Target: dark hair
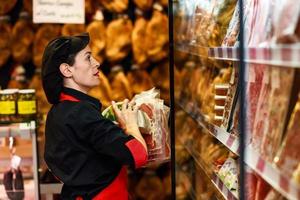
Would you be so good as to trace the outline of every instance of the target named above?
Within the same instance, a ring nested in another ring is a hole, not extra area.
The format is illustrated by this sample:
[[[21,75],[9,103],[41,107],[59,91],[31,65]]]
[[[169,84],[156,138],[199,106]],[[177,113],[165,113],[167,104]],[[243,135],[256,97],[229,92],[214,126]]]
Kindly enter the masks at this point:
[[[73,66],[75,62],[75,58],[76,54],[69,54],[65,60],[65,64],[66,62],[67,64],[72,66],[72,64]]]

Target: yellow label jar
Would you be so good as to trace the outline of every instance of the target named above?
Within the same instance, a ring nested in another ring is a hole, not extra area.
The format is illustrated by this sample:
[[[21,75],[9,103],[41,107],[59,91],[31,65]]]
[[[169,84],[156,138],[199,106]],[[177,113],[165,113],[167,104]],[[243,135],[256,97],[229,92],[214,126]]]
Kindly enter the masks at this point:
[[[12,121],[15,119],[16,113],[16,106],[17,94],[18,90],[16,89],[6,89],[0,91],[0,120],[3,121]]]
[[[18,115],[25,120],[28,119],[33,119],[37,113],[36,102],[35,90],[33,89],[27,89],[23,90],[19,90],[17,105],[18,107]]]

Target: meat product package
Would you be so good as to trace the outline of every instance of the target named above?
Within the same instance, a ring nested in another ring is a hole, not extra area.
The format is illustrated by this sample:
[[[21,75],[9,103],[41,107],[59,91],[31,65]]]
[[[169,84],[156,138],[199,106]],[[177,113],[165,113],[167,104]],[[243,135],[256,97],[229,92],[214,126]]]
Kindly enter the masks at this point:
[[[108,107],[111,103],[112,99],[112,90],[107,77],[100,71],[99,72],[99,78],[101,83],[100,85],[94,88],[89,91],[89,95],[93,96],[94,97],[99,99],[104,107]]]
[[[146,11],[152,8],[153,0],[134,0],[134,2],[139,9]]]
[[[239,24],[240,26],[239,17],[240,12],[239,8],[239,4],[237,2],[233,16],[229,24],[229,26],[227,30],[227,32],[223,40],[222,45],[223,46],[234,46],[235,43],[239,34]]]
[[[221,126],[228,130],[231,125],[233,118],[234,113],[231,113],[236,109],[234,109],[237,103],[238,93],[236,92],[237,88],[238,80],[238,71],[237,66],[234,66],[232,69],[231,77],[229,83],[229,87],[226,95],[227,97],[225,101],[225,103],[223,115],[222,124]]]
[[[300,41],[300,5],[299,1],[291,0],[274,0],[275,2],[274,13],[272,23],[274,31],[274,38],[276,43],[282,43],[284,44],[298,42]]]
[[[127,9],[128,7],[128,0],[98,0],[105,8],[111,12],[121,13]]]
[[[140,65],[142,67],[147,66],[148,62],[147,61],[147,46],[145,45],[146,29],[148,22],[145,18],[139,17],[135,22],[131,37],[132,41],[133,58],[136,64]]]
[[[0,68],[7,62],[11,54],[10,44],[11,42],[11,27],[9,23],[0,21],[0,52],[1,50],[0,59]]]
[[[250,33],[246,33],[246,35],[249,34],[249,38],[248,43],[249,46],[254,46],[261,43],[268,41],[270,41],[273,33],[271,24],[273,12],[273,5],[275,0],[262,0],[264,1],[257,0],[253,0],[253,5],[252,3],[253,9],[253,17],[251,23],[252,27],[251,25]]]
[[[269,99],[269,107],[267,111],[267,116],[268,114],[267,120],[262,120],[262,123],[265,123],[266,127],[263,131],[263,136],[260,151],[262,154],[262,156],[271,162],[274,158],[280,146],[284,129],[286,118],[290,97],[291,90],[293,82],[294,74],[294,69],[274,67],[269,67],[271,73],[270,79],[271,87]],[[260,110],[256,112],[262,112]]]
[[[247,116],[247,133],[252,134],[254,129],[254,125],[258,101],[261,91],[263,83],[264,69],[266,68],[262,65],[252,64],[249,64],[247,68],[247,72],[246,79],[247,82],[246,97],[248,99]],[[248,138],[250,142],[252,139],[252,135],[251,134]]]
[[[256,187],[255,200],[261,200],[265,199],[265,198],[271,189],[271,187],[265,180],[258,176],[257,185]]]
[[[151,18],[146,28],[146,33],[145,44],[147,47],[147,54],[150,60],[154,62],[155,62],[159,61],[168,56],[168,39],[169,41],[168,34],[168,19],[167,15],[166,15],[160,11],[156,10],[154,10]]]
[[[42,56],[45,48],[49,41],[60,35],[60,31],[61,29],[59,25],[43,24],[45,25],[40,26],[35,36],[33,47],[33,61],[36,67],[41,67],[42,63]]]
[[[18,62],[19,63],[25,63],[29,61],[31,59],[32,55],[31,46],[33,42],[34,38],[34,31],[30,21],[26,19],[25,19],[20,18],[16,23],[13,28],[12,33],[12,45],[11,43],[12,52],[14,60]]]
[[[283,172],[285,174],[289,177],[292,177],[293,172],[295,171],[300,161],[300,157],[299,138],[300,122],[299,124],[300,118],[300,98],[299,98],[297,103],[296,104],[290,119],[287,130],[285,138],[278,154],[274,160],[276,164]]]
[[[231,158],[228,158],[222,166],[220,170],[218,171],[218,175],[223,182],[224,182],[228,189],[232,189],[237,190],[238,188],[238,170],[237,161]]]
[[[255,200],[256,191],[257,189],[257,185],[258,179],[255,173],[250,168],[246,167],[245,181],[246,197],[247,200]]]
[[[110,83],[112,91],[112,100],[117,101],[121,101],[124,99],[131,99],[133,95],[132,90],[132,88],[131,88],[128,80],[124,73],[124,72],[120,65],[119,67],[118,65],[113,67],[111,72],[109,76]]]
[[[149,74],[148,74],[146,70],[135,68],[128,72],[127,77],[128,80],[130,85],[131,85],[133,92],[133,93],[137,94],[150,89],[153,87],[153,83],[151,78]]]
[[[259,95],[256,109],[255,114],[254,124],[253,128],[253,132],[251,132],[252,136],[252,145],[253,147],[256,151],[261,153],[260,150],[262,144],[262,140],[264,132],[264,131],[268,129],[266,121],[269,117],[268,108],[269,110],[269,104],[271,103],[270,98],[271,87],[270,78],[270,70],[272,70],[268,67],[262,66],[263,68],[263,74],[262,85],[261,90]]]
[[[125,17],[121,17],[121,18],[111,21],[108,25],[106,31],[106,53],[107,59],[111,62],[116,62],[120,61],[127,56],[131,48],[131,37],[133,26],[131,20]]]
[[[90,44],[89,43],[93,55],[96,59],[98,62],[103,63],[103,62],[105,58],[105,46],[106,38],[105,32],[106,28],[104,24],[104,21],[99,19],[100,20],[96,19],[93,21],[88,25],[86,30],[89,34],[91,39]]]
[[[237,1],[235,0],[224,0],[222,1],[217,1],[217,2],[214,6],[212,14],[213,18],[213,22],[210,24],[213,24],[213,28],[208,41],[208,45],[211,47],[221,46],[223,40],[226,34],[227,29],[231,20],[236,7]]]
[[[159,99],[159,91],[153,88],[153,89],[143,92],[134,96],[133,100],[136,102],[136,106],[138,106],[138,125],[141,133],[147,145],[148,151],[148,164],[152,164],[157,163],[164,162],[170,159],[170,140],[168,123],[169,113],[169,107],[165,106],[163,100]],[[116,122],[116,119],[114,113],[111,106],[107,108],[102,112],[103,116]],[[119,102],[118,105],[121,106],[123,102]]]
[[[0,3],[0,15],[3,15],[7,13],[13,9],[17,2],[17,0],[1,0]]]

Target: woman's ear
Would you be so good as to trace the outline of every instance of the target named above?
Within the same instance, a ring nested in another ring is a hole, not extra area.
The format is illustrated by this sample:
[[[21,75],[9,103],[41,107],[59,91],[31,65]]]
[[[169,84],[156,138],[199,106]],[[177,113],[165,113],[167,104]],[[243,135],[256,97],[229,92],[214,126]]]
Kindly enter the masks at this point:
[[[69,64],[65,63],[61,63],[59,68],[60,70],[60,71],[64,77],[68,78],[72,77],[72,71],[70,69],[71,66]]]

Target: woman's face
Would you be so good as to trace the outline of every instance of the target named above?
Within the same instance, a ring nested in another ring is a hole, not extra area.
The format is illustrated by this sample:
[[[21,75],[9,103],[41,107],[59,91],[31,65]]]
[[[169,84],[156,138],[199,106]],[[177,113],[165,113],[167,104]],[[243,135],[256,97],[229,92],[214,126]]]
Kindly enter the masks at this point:
[[[99,62],[92,57],[91,52],[89,45],[88,44],[85,48],[76,54],[75,59],[74,65],[70,68],[72,68],[72,77],[75,83],[83,90],[87,91],[96,86],[100,83],[98,67],[99,69]]]

